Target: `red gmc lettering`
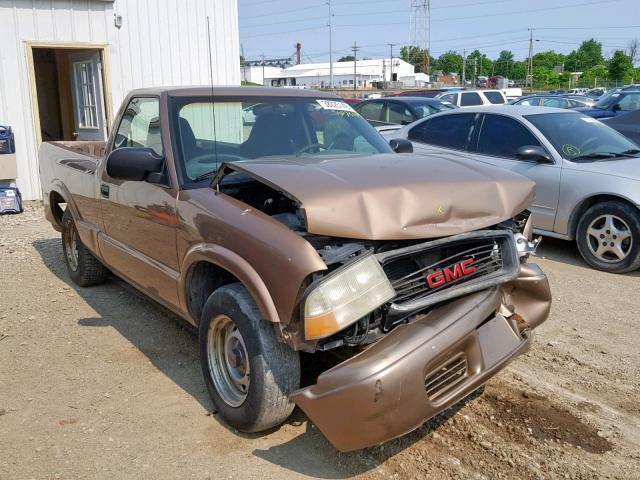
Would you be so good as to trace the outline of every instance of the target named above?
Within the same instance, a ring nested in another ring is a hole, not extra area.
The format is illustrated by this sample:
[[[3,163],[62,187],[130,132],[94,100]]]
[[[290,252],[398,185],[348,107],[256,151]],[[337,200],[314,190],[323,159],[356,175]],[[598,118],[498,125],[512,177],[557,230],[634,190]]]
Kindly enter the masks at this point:
[[[460,262],[452,267],[447,267],[440,271],[433,272],[427,275],[427,282],[430,288],[436,288],[448,282],[473,273],[476,271],[476,267],[472,266],[473,262],[473,257]]]

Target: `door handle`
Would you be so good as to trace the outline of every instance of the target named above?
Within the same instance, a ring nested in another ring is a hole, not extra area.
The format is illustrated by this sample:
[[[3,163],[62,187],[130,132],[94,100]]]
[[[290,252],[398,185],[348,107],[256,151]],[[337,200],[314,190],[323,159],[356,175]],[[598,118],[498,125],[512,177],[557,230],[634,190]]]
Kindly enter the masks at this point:
[[[101,196],[104,198],[109,198],[110,189],[108,185],[104,184],[101,184],[100,189]]]

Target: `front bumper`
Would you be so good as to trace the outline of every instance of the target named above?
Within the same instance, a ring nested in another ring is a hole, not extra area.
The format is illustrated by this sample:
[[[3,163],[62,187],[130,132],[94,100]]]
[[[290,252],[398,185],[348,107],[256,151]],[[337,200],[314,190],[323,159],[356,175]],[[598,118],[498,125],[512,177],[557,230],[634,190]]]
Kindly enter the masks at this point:
[[[338,450],[349,451],[375,445],[407,433],[468,395],[530,346],[530,330],[544,321],[548,316],[551,299],[547,278],[535,264],[522,265],[519,277],[506,284],[472,294],[435,308],[411,323],[398,327],[368,349],[320,375],[316,384],[296,392],[291,396]],[[432,385],[444,384],[435,394],[427,392],[426,382]],[[460,366],[464,361],[464,370],[453,371],[453,364]],[[452,374],[446,373],[450,366]]]

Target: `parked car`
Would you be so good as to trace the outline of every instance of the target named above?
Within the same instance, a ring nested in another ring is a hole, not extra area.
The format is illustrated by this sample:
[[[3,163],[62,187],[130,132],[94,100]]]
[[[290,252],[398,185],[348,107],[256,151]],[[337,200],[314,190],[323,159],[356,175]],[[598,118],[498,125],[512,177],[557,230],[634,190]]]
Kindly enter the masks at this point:
[[[605,124],[621,133],[640,146],[640,109],[615,116],[601,119]]]
[[[425,90],[411,90],[396,92],[386,95],[389,96],[403,96],[420,97],[433,98],[437,95],[449,91],[446,89],[427,89]]]
[[[537,183],[536,195],[532,207],[534,231],[543,235],[576,241],[581,255],[589,265],[600,270],[617,273],[629,272],[640,267],[640,152],[637,145],[603,123],[574,111],[543,107],[515,106],[504,108],[494,106],[457,110],[438,114],[393,132],[393,136],[413,141],[415,151],[431,155],[438,153],[454,153],[467,161],[497,165],[529,177]]]
[[[385,126],[391,124],[396,124],[405,125],[417,120],[438,112],[456,108],[454,105],[439,100],[421,97],[403,97],[384,97],[379,99],[369,100],[363,102],[355,106],[354,109],[374,126]]]
[[[566,94],[567,92],[567,90],[563,89],[554,89],[549,91],[548,94]]]
[[[472,90],[468,91],[452,92],[443,94],[439,94],[436,98],[444,102],[448,102],[459,107],[469,107],[483,105],[501,105],[507,103],[507,98],[501,90]]]
[[[595,99],[597,99],[603,95],[604,95],[605,91],[603,88],[595,88],[588,91],[587,91],[585,95]]]
[[[617,89],[600,97],[596,103],[591,107],[581,107],[575,109],[578,111],[594,118],[602,118],[611,117],[628,112],[640,109],[640,88],[633,88]]]
[[[529,95],[509,103],[511,105],[534,106],[543,106],[566,109],[571,108],[593,105],[596,101],[588,97],[582,97],[570,95]]]
[[[46,218],[62,233],[63,256],[70,279],[82,288],[104,282],[108,268],[197,328],[204,381],[219,415],[231,426],[243,432],[263,431],[283,422],[297,404],[339,450],[352,450],[374,445],[409,432],[470,394],[531,346],[531,331],[548,318],[551,292],[544,273],[526,260],[537,244],[531,240],[528,207],[533,197],[534,183],[525,177],[489,165],[466,167],[453,155],[395,155],[412,150],[410,141],[394,139],[392,148],[367,122],[338,97],[330,93],[261,87],[187,87],[135,90],[124,100],[108,142],[42,142],[39,157]],[[301,351],[329,370],[301,382]],[[242,121],[242,109],[251,105],[256,119],[251,126]]]

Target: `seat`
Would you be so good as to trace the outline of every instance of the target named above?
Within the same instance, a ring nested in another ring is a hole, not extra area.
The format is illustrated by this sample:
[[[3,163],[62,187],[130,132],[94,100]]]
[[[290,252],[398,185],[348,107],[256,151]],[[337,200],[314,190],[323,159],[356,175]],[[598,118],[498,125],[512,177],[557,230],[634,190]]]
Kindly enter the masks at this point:
[[[249,158],[256,158],[264,156],[283,155],[290,155],[296,152],[306,145],[305,138],[301,128],[301,122],[296,119],[292,113],[267,112],[256,115],[256,120],[247,140],[242,145],[241,150],[244,157]]]
[[[183,159],[186,164],[192,159],[203,154],[202,149],[198,147],[196,138],[190,124],[185,118],[179,117],[179,129]]]

